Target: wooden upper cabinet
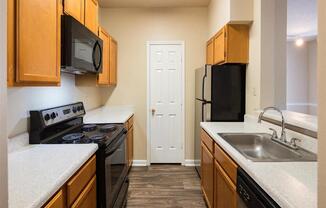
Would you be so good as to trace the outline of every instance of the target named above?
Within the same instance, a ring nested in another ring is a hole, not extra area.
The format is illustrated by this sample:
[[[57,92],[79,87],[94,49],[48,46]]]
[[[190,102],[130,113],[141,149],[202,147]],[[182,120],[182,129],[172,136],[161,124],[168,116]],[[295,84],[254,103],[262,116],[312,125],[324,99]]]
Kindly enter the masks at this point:
[[[225,172],[221,166],[219,165],[217,161],[215,161],[214,168],[214,208],[237,208],[237,196],[236,187],[235,185]]]
[[[214,64],[237,63],[241,63],[246,64],[249,60],[249,25],[231,24],[227,24],[215,35],[214,40]]]
[[[225,33],[226,35],[224,28],[223,29],[219,31],[216,35],[214,39],[214,64],[217,64],[225,61],[226,57],[225,44]]]
[[[214,182],[213,184],[214,178],[214,158],[212,154],[203,142],[201,144],[201,187],[206,201],[209,208],[212,208],[213,206],[214,197],[213,193],[214,189]]]
[[[85,5],[85,0],[64,0],[64,11],[65,13],[70,15],[83,24],[84,24],[85,10],[84,3]]]
[[[210,39],[207,43],[206,50],[206,64],[212,64],[210,65],[214,64],[214,38]]]
[[[98,34],[98,1],[96,0],[85,0],[85,26],[89,29],[96,34]]]
[[[110,85],[116,85],[117,83],[117,58],[118,48],[117,41],[115,41],[111,36],[110,41],[110,51],[109,57],[110,55],[109,63],[109,67],[110,69],[109,73],[110,81]]]
[[[46,1],[42,0],[16,0],[15,11],[8,11],[8,19],[13,17],[10,12],[16,13],[15,18],[15,52],[9,54],[16,56],[15,57],[15,77],[7,77],[18,83],[47,83],[47,84],[60,82],[60,52],[61,48],[60,44],[61,28],[61,21],[62,7],[61,0]],[[12,69],[14,63],[9,63],[9,68],[10,74],[7,76],[13,76]],[[8,45],[9,51],[14,50],[12,45]],[[12,44],[12,37],[8,37],[11,44]],[[14,35],[11,30],[10,32]],[[13,20],[8,20],[9,22]]]
[[[110,51],[110,37],[108,33],[101,27],[99,29],[99,37],[103,40],[103,44],[102,63],[102,74],[101,72],[98,76],[97,83],[99,85],[109,85],[110,83],[110,78],[109,69],[110,71],[109,65],[109,61],[110,55],[109,57]]]
[[[15,36],[15,17],[15,0],[8,0],[7,3],[7,82],[8,86],[13,86],[15,82],[15,69],[16,71],[15,64]]]

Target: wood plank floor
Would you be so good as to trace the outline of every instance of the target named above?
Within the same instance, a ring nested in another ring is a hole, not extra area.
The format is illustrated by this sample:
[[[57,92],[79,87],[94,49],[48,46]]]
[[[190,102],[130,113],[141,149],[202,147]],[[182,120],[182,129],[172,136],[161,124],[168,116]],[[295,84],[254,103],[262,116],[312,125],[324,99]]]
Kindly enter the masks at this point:
[[[127,207],[130,208],[170,208],[206,208],[206,206],[201,193],[200,186],[200,181],[194,168],[192,167],[186,167],[178,165],[153,165],[149,167],[132,167],[129,176],[130,182]]]

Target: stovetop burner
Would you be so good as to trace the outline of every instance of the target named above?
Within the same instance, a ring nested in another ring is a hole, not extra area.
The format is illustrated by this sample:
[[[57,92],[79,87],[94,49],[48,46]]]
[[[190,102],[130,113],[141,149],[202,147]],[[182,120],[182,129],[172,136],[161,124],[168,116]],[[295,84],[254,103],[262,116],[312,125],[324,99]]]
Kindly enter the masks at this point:
[[[62,137],[63,140],[66,141],[72,141],[79,140],[85,137],[86,136],[82,133],[70,133],[72,134],[68,134]]]
[[[94,124],[87,124],[89,125],[84,125],[82,128],[83,131],[88,132],[95,131],[97,128],[98,127]]]
[[[116,125],[110,124],[108,124],[100,127],[100,131],[103,132],[108,133],[113,131],[116,130]]]
[[[106,135],[104,134],[96,134],[89,137],[89,139],[93,141],[99,141],[105,139]]]

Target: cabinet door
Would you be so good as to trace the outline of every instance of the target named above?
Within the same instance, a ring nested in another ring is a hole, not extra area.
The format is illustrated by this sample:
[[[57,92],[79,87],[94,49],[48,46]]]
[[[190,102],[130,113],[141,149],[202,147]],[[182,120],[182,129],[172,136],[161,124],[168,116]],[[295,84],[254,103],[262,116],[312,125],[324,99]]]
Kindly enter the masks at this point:
[[[213,207],[213,201],[214,181],[214,160],[213,156],[207,148],[204,143],[201,143],[201,185],[203,193],[207,203],[208,207],[211,208]]]
[[[62,7],[61,0],[43,1],[45,0],[16,0],[16,45],[17,50],[16,55],[16,61],[17,65],[16,72],[16,82],[37,83],[58,83],[60,80],[60,36]]]
[[[7,85],[9,86],[13,86],[15,82],[15,33],[15,0],[7,0]]]
[[[103,46],[102,61],[103,65],[102,66],[102,73],[99,74],[98,77],[97,83],[100,85],[108,85],[110,84],[109,75],[109,50],[110,38],[108,34],[103,28],[99,28],[99,36],[103,41]]]
[[[214,64],[214,38],[212,39],[207,42],[206,51],[206,64]]]
[[[225,60],[226,53],[225,50],[225,30],[223,27],[217,34],[214,39],[214,64],[218,64],[224,62]]]
[[[71,207],[72,208],[96,208],[97,203],[96,202],[97,195],[96,190],[96,176],[94,176],[90,182],[87,185],[83,191],[79,196]]]
[[[233,183],[232,181],[227,175],[221,166],[215,161],[214,174],[215,175],[214,180],[214,208],[236,208],[237,206],[237,198],[236,187]]]
[[[229,63],[248,63],[249,61],[249,26],[247,25],[227,25],[225,30],[226,36],[226,62]]]
[[[84,16],[85,12],[84,7],[84,0],[64,0],[64,12],[72,16],[77,20],[83,24],[84,24]]]
[[[60,190],[44,207],[45,208],[64,208],[65,206],[64,195],[62,190]]]
[[[110,52],[109,56],[110,56],[109,66],[110,70],[109,74],[110,80],[110,85],[116,85],[117,83],[117,43],[111,36],[110,41]]]
[[[131,127],[128,132],[128,156],[129,166],[132,166],[133,160],[133,127]]]
[[[85,26],[96,34],[98,34],[98,1],[96,0],[85,0]]]

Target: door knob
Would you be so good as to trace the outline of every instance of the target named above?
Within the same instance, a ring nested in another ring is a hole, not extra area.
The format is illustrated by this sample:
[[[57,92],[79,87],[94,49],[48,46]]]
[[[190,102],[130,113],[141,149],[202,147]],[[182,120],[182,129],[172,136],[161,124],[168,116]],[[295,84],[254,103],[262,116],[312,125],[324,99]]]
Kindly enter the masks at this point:
[[[153,115],[155,114],[156,110],[154,109],[151,110],[151,111]]]

